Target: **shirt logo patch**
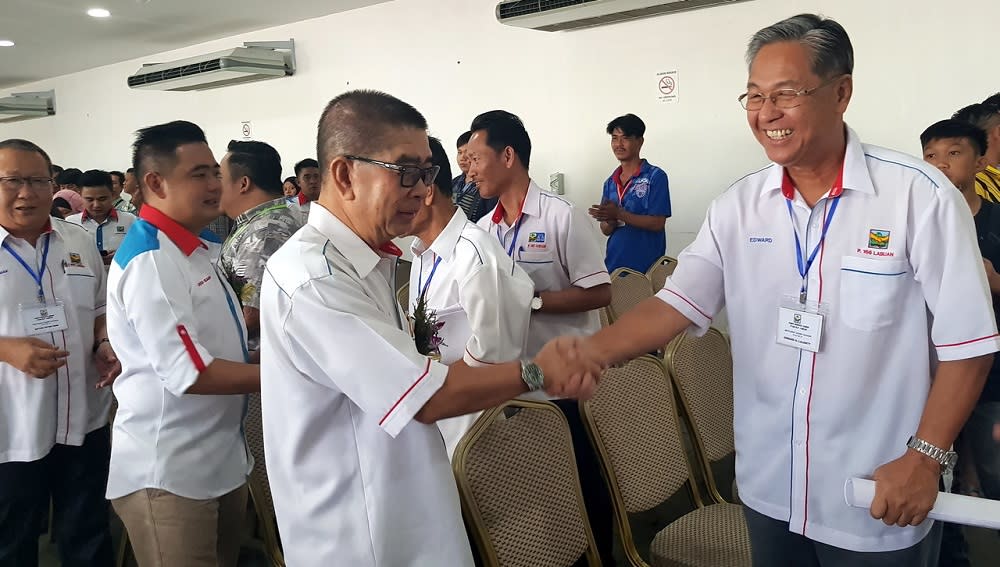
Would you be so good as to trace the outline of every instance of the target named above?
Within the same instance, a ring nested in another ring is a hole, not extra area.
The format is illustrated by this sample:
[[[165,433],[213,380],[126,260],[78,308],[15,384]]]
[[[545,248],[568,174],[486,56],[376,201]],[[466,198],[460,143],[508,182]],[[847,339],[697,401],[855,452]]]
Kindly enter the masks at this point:
[[[887,249],[890,241],[890,230],[870,229],[869,236],[868,248],[875,249]]]
[[[649,180],[645,178],[635,180],[632,190],[637,198],[642,198],[646,196],[648,192],[649,188]]]
[[[82,261],[80,253],[70,252],[68,256],[69,256],[69,265],[77,267],[84,267]]]
[[[118,225],[120,226],[116,226],[116,232],[119,233],[125,233],[125,226]]]
[[[529,232],[528,243],[545,243],[545,232]]]
[[[209,275],[198,282],[197,281],[197,286],[200,287],[212,279],[211,275]]]
[[[773,244],[773,238],[768,236],[753,236],[749,237],[749,244]]]

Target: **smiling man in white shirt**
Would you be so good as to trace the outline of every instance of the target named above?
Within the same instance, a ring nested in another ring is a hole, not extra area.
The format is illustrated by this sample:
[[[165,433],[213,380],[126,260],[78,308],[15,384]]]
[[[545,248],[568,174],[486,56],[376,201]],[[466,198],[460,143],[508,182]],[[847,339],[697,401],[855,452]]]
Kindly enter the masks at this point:
[[[115,420],[107,495],[124,523],[140,567],[235,567],[238,558],[247,496],[246,480],[253,463],[245,448],[243,426],[248,394],[259,390],[259,366],[248,364],[247,332],[238,299],[217,264],[221,245],[206,227],[218,215],[221,189],[219,167],[200,128],[190,122],[178,121],[140,129],[133,147],[133,163],[146,205],[115,256],[108,278],[108,330],[124,368],[113,390],[120,404]]]
[[[863,143],[843,121],[853,90],[853,48],[845,30],[836,21],[805,13],[760,30],[749,42],[747,92],[740,97],[752,132],[773,163],[739,180],[710,205],[705,222],[662,291],[595,336],[588,350],[611,364],[664,345],[683,330],[702,334],[725,305],[731,330],[734,368],[736,475],[747,521],[755,565],[819,566],[937,566],[940,525],[925,519],[936,498],[940,474],[955,462],[951,446],[979,396],[994,353],[1000,346],[989,292],[970,211],[959,193],[940,172],[916,158]],[[844,484],[850,477],[872,477],[877,485],[870,510],[845,505]]]
[[[531,390],[544,389],[552,395],[587,398],[595,386],[601,367],[584,364],[575,339],[548,344],[533,360],[472,368],[460,360],[448,367],[419,354],[391,285],[400,251],[389,240],[411,231],[415,216],[437,174],[428,143],[425,119],[415,108],[385,93],[355,90],[333,99],[321,116],[317,143],[322,179],[321,195],[310,208],[308,223],[268,260],[261,296],[262,360],[262,408],[268,474],[287,563],[294,566],[437,566],[460,567],[473,565],[450,463],[436,421],[488,408]],[[562,358],[571,362],[554,367],[549,361]]]
[[[33,567],[38,565],[38,528],[51,502],[62,565],[112,566],[109,513],[104,491],[108,476],[110,390],[106,387],[119,371],[105,331],[105,271],[91,235],[79,226],[49,216],[52,188],[49,157],[32,142],[17,139],[0,142],[0,371],[0,567]]]
[[[494,238],[466,218],[465,212],[453,203],[449,160],[439,139],[430,138],[433,164],[441,168],[433,187],[429,189],[414,223],[413,234],[417,237],[411,245],[415,263],[410,272],[408,312],[413,314],[421,297],[442,325],[439,335],[443,341],[440,351],[442,363],[448,365],[461,360],[473,367],[519,360],[522,356],[527,336],[534,286],[527,274],[507,255]],[[438,421],[450,457],[462,437],[478,416],[479,412]]]
[[[132,213],[117,210],[113,205],[112,176],[106,172],[98,170],[89,170],[80,175],[80,188],[85,207],[81,213],[68,216],[65,220],[82,226],[94,235],[98,249],[101,253],[105,266],[109,266],[116,250],[121,244],[130,228],[137,218]]]

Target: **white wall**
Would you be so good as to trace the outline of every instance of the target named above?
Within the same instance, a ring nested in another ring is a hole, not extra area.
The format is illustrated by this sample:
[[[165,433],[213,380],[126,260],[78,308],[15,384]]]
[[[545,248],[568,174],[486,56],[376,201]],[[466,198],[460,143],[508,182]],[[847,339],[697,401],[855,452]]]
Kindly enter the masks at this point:
[[[480,111],[501,107],[521,115],[533,140],[532,173],[545,186],[550,172],[565,172],[568,198],[583,206],[599,200],[601,182],[615,166],[604,127],[612,117],[631,111],[647,122],[645,157],[669,171],[674,215],[668,223],[668,249],[674,255],[692,239],[702,220],[707,204],[735,179],[766,161],[749,132],[737,100],[747,77],[742,55],[749,36],[759,28],[796,13],[813,11],[838,19],[851,35],[856,51],[855,94],[847,119],[866,141],[917,153],[919,132],[929,124],[1000,89],[997,81],[995,21],[988,17],[996,0],[970,0],[954,3],[952,11],[925,0],[763,0],[574,32],[547,33],[500,26],[493,17],[494,0],[398,0],[384,4],[283,26],[52,79],[10,90],[56,89],[57,116],[0,126],[0,138],[24,137],[40,143],[65,167],[122,169],[128,166],[131,137],[136,128],[182,118],[201,124],[220,158],[229,139],[240,138],[241,121],[252,120],[255,138],[269,142],[280,150],[288,176],[295,161],[315,153],[315,124],[326,101],[345,90],[363,87],[383,89],[417,106],[427,117],[433,132],[450,143]],[[144,62],[179,58],[234,46],[243,40],[281,40],[293,37],[297,43],[299,70],[294,77],[197,93],[129,91],[125,79]],[[665,105],[656,100],[656,72],[679,70],[679,103]]]

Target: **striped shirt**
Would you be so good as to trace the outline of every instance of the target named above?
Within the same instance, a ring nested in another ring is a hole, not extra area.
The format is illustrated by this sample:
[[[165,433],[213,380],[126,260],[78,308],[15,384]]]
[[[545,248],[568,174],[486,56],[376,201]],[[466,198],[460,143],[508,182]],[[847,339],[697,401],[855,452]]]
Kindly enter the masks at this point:
[[[977,173],[976,184],[976,193],[983,199],[992,203],[1000,203],[1000,169],[994,166],[990,165],[984,171]]]

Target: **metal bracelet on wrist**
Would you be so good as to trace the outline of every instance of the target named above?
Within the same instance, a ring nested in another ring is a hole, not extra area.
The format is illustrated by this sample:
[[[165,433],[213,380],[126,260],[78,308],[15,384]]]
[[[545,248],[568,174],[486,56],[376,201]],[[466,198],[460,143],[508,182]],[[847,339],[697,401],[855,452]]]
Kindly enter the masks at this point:
[[[907,443],[907,447],[916,451],[938,462],[941,466],[943,472],[952,470],[957,462],[958,458],[957,453],[953,451],[947,451],[936,446],[915,436],[911,436]]]
[[[528,391],[536,391],[541,390],[544,386],[544,375],[540,367],[532,361],[522,360],[521,363],[521,377],[530,390]]]

